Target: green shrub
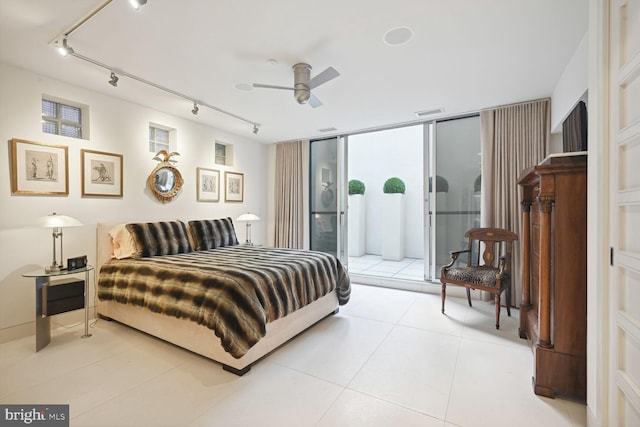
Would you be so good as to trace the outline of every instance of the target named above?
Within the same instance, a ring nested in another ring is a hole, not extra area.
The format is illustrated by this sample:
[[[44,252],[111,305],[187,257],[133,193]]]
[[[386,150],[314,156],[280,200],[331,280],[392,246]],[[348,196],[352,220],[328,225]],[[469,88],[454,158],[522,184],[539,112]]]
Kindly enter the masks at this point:
[[[396,177],[392,177],[385,181],[383,188],[383,192],[388,194],[393,193],[398,193],[405,194],[405,184],[401,179]]]
[[[359,194],[364,195],[366,189],[365,185],[362,181],[355,179],[348,181],[348,194],[351,195],[355,195]]]

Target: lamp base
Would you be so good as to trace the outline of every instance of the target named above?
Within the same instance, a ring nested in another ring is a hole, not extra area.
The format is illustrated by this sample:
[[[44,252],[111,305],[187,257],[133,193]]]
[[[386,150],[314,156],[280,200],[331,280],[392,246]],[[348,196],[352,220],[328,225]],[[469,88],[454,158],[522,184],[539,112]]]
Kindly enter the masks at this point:
[[[45,267],[45,272],[48,273],[56,273],[61,271],[61,267],[59,265],[55,264],[50,266]]]

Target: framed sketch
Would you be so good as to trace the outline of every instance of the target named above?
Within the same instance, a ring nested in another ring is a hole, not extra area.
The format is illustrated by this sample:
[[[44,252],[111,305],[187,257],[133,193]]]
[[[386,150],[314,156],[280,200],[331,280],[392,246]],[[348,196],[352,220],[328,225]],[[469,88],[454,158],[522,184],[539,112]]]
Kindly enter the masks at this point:
[[[13,138],[10,142],[11,156],[10,161],[12,184],[12,194],[17,195],[68,195],[68,147],[59,145],[47,144]]]
[[[82,197],[123,197],[123,155],[97,151],[82,149],[81,154],[82,186]]]
[[[198,167],[197,170],[197,201],[206,202],[219,202],[220,180],[220,171],[218,170],[209,169]]]
[[[225,172],[225,202],[243,202],[244,184],[244,176],[242,173],[230,172]]]

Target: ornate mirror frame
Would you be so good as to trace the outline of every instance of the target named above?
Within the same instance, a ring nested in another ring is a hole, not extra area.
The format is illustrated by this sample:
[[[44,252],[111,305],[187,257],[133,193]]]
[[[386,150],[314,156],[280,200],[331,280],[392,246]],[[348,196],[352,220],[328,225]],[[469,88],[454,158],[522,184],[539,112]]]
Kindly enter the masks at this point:
[[[174,152],[169,154],[165,150],[161,150],[154,159],[162,160],[153,170],[149,176],[148,183],[151,191],[158,200],[164,203],[170,202],[173,198],[177,196],[181,190],[184,182],[183,178],[179,170],[174,165],[169,162],[169,158],[174,155],[180,155]],[[160,176],[162,171],[171,172],[173,175],[173,181],[171,187],[164,189],[165,183],[161,183]]]

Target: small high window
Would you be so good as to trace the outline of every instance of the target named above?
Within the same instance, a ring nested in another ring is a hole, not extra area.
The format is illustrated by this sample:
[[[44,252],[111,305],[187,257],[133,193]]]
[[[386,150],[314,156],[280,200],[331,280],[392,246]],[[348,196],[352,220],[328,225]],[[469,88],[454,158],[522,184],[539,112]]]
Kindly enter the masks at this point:
[[[83,107],[64,102],[43,97],[42,100],[42,131],[46,133],[82,139],[86,138],[83,134]]]
[[[215,163],[221,165],[233,166],[233,145],[224,143],[216,140],[215,145]]]
[[[169,152],[170,150],[170,132],[169,130],[150,125],[149,128],[149,152],[156,153],[163,149]]]

